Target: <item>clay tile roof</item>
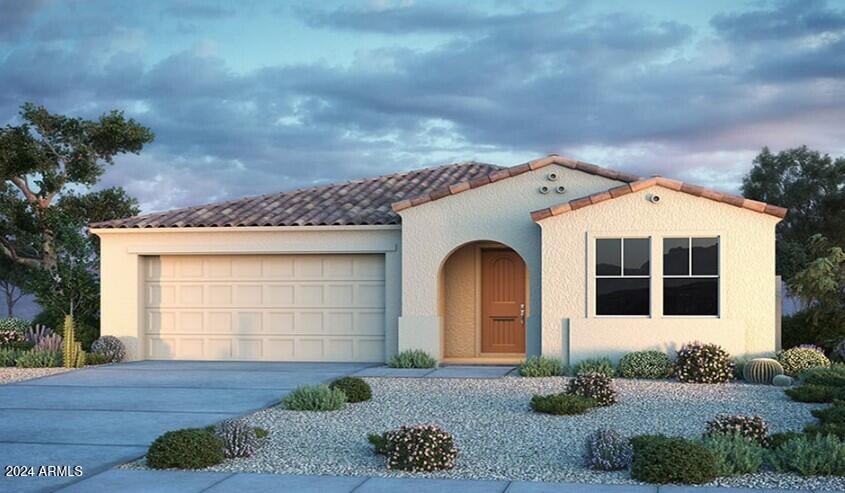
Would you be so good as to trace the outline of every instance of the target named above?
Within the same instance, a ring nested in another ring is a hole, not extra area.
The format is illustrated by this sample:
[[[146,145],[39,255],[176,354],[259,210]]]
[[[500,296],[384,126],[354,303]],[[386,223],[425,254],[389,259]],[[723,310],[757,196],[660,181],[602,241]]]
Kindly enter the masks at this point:
[[[360,180],[245,198],[219,203],[191,207],[91,224],[90,228],[123,228],[281,226],[356,225],[383,225],[400,224],[401,218],[390,208],[395,202],[420,203],[431,200],[427,194],[436,191],[449,190],[449,186],[482,178],[489,181],[488,175],[508,169],[489,164],[470,162],[423,169]]]
[[[788,211],[784,208],[747,199],[737,196],[726,194],[698,186],[660,177],[653,177],[632,182],[622,186],[616,187],[587,196],[578,198],[550,207],[531,212],[531,217],[535,222],[572,211],[608,200],[623,196],[629,193],[643,190],[651,187],[658,186],[715,201],[756,212],[771,215],[782,219]]]

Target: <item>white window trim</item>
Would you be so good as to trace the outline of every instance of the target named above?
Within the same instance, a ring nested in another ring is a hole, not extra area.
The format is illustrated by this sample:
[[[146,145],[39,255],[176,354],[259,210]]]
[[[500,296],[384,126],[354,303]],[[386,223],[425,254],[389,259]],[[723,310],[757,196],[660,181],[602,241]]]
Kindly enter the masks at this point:
[[[603,235],[588,235],[589,251],[593,254],[588,256],[590,277],[587,302],[589,307],[590,316],[594,318],[623,319],[646,319],[653,318],[654,310],[654,271],[653,236],[645,234],[620,234],[611,233]],[[636,278],[649,279],[649,314],[643,315],[602,315],[597,313],[596,292],[596,279],[613,279]],[[624,249],[625,239],[643,239],[648,240],[649,269],[650,275],[624,275]],[[596,247],[597,241],[604,239],[620,239],[620,275],[596,275],[596,262],[597,258]]]
[[[660,318],[669,319],[718,319],[722,318],[722,314],[724,297],[722,276],[724,271],[723,266],[723,247],[724,235],[720,233],[696,233],[687,235],[683,234],[662,236],[660,239],[660,255],[661,265],[660,288]],[[717,292],[717,314],[713,315],[666,315],[663,294],[664,290],[663,279],[672,278],[693,279],[700,278],[702,279],[718,279]],[[715,238],[718,240],[717,258],[718,270],[718,275],[692,275],[693,266],[692,257],[692,239],[697,238]],[[688,262],[688,269],[689,275],[667,275],[663,273],[664,239],[687,239],[689,255]]]

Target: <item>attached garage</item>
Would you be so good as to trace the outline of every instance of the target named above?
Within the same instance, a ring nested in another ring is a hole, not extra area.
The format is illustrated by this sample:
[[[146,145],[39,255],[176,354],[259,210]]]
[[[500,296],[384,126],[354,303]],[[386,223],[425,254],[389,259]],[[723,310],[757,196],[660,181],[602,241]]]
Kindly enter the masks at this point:
[[[384,254],[283,254],[279,255],[165,255],[143,257],[143,275],[144,359],[210,360],[380,362],[385,360],[385,277]]]

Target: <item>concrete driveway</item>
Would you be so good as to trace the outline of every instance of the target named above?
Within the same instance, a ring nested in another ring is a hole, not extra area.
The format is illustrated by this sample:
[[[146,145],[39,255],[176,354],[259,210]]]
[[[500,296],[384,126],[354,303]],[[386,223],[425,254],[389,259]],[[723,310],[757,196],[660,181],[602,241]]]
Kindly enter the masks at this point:
[[[137,458],[145,454],[147,446],[163,432],[179,428],[205,426],[277,403],[282,396],[298,385],[320,383],[358,371],[372,365],[332,363],[162,362],[146,361],[84,369],[34,380],[0,386],[0,465],[3,469],[0,479],[0,492],[47,492],[96,475],[114,466]],[[77,477],[7,477],[6,466],[33,466],[37,475],[40,466],[81,466],[84,475]]]

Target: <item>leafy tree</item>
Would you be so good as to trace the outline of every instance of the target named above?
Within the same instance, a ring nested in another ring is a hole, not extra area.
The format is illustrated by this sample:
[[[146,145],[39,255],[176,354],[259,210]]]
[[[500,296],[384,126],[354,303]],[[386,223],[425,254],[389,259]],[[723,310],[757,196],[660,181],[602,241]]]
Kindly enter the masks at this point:
[[[808,240],[815,234],[822,234],[835,244],[845,245],[845,158],[833,158],[803,146],[773,154],[767,147],[755,158],[753,168],[743,180],[742,193],[749,198],[786,207],[790,211],[778,227],[778,271],[786,280],[805,268],[815,257],[807,251]]]
[[[14,317],[14,308],[16,304],[26,292],[24,288],[26,277],[26,270],[23,266],[19,265],[4,257],[0,257],[0,294],[4,297],[7,309],[7,315],[10,319]]]

